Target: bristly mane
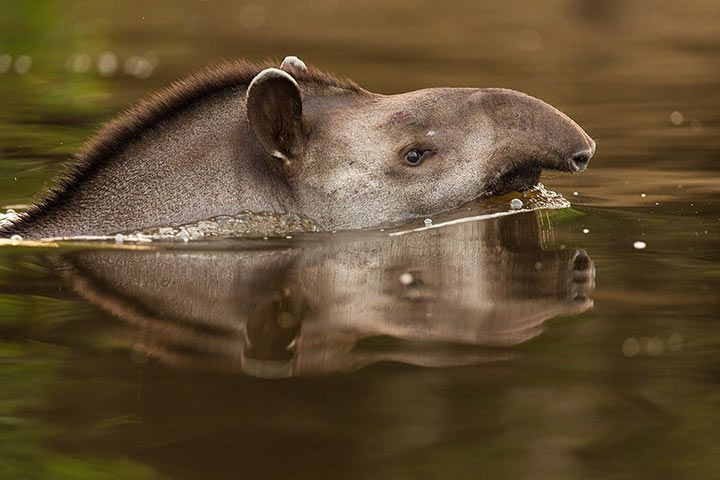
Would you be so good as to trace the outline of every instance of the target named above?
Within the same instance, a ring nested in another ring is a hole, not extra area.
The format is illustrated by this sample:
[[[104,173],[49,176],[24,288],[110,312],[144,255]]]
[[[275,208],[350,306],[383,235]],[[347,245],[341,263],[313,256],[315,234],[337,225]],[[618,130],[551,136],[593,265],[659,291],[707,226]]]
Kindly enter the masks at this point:
[[[23,214],[18,222],[0,230],[3,235],[9,235],[21,231],[24,220],[35,218],[43,214],[54,204],[61,201],[86,180],[90,178],[114,155],[121,153],[128,144],[142,132],[201,101],[205,98],[231,88],[247,86],[257,74],[266,68],[279,66],[281,62],[269,61],[259,65],[239,60],[210,66],[174,83],[124,111],[99,129],[80,149],[64,167],[64,172],[57,176],[53,186]],[[334,87],[354,93],[365,93],[364,89],[349,79],[339,78],[310,66],[307,70],[294,69],[291,74],[301,85]]]

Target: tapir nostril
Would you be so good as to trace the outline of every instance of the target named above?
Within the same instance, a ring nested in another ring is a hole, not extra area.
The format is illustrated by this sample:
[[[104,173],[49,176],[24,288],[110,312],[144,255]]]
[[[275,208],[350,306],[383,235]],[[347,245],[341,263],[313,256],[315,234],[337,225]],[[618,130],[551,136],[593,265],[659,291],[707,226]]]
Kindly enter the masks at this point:
[[[578,172],[585,170],[592,156],[593,151],[589,150],[585,150],[572,155],[569,161],[570,167],[573,171]]]

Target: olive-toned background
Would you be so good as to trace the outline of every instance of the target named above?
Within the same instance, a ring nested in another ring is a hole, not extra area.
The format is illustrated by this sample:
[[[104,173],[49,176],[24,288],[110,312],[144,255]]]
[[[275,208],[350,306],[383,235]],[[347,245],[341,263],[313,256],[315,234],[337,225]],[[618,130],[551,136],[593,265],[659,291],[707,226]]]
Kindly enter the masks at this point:
[[[81,298],[51,270],[46,250],[0,247],[0,479],[143,478],[479,478],[720,478],[720,334],[720,203],[720,3],[714,0],[669,1],[561,0],[488,2],[375,0],[240,1],[126,1],[0,0],[0,208],[23,208],[100,123],[147,94],[209,63],[236,58],[259,60],[297,55],[307,62],[351,78],[370,90],[389,93],[434,86],[500,86],[521,90],[550,102],[573,117],[598,141],[598,151],[587,172],[580,176],[552,175],[542,181],[574,202],[574,209],[542,214],[517,224],[519,243],[532,254],[584,249],[596,267],[594,308],[582,314],[550,318],[536,336],[513,347],[510,360],[439,369],[382,362],[354,372],[275,381],[210,370],[180,368],[138,356],[127,342],[128,325]],[[513,242],[495,266],[509,278],[487,281],[537,301],[544,285],[531,275],[534,263],[519,255]],[[465,242],[480,241],[471,227]],[[477,229],[501,227],[495,219]],[[637,240],[648,244],[643,251],[632,247]]]

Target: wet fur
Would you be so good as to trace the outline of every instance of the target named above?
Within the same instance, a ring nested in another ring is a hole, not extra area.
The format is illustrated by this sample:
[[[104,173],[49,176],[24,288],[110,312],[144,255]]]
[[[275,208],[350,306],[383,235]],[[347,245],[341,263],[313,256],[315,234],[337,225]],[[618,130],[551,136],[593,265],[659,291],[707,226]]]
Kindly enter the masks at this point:
[[[23,232],[25,223],[46,213],[67,200],[88,180],[94,176],[107,162],[120,153],[141,134],[168,119],[204,100],[232,88],[248,86],[256,75],[266,68],[278,65],[278,61],[269,61],[259,64],[242,61],[232,61],[208,67],[184,79],[175,82],[168,87],[131,107],[105,125],[74,155],[52,187],[25,212],[16,223],[0,230],[0,234],[7,236]],[[296,81],[304,86],[332,87],[361,95],[365,90],[351,80],[334,76],[312,67],[306,69],[292,68],[292,74]]]

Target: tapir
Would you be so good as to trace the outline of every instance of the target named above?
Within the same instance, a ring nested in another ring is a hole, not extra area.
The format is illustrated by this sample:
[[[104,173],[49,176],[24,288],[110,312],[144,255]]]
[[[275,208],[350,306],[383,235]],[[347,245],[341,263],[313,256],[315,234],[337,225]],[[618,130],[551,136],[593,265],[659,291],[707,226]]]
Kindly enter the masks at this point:
[[[571,172],[584,171],[595,151],[595,142],[573,120],[545,102],[516,91],[498,88],[431,88],[395,95],[373,94],[354,83],[306,66],[298,57],[287,57],[278,68],[237,61],[211,68],[180,81],[117,117],[90,139],[51,190],[0,234],[36,238],[106,235],[196,222],[218,216],[250,211],[305,215],[326,230],[355,229],[391,224],[454,209],[480,197],[527,189],[537,183],[543,169]]]

